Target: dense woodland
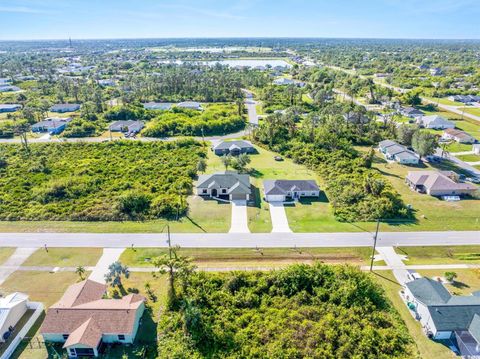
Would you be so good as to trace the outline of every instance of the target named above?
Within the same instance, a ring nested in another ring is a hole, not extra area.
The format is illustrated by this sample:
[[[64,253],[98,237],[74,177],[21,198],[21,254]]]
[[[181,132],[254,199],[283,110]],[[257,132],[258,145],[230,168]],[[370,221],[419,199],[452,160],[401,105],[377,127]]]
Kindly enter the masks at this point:
[[[94,221],[169,218],[185,214],[188,208],[185,199],[192,189],[192,180],[196,173],[196,166],[199,158],[205,156],[205,149],[197,142],[184,140],[170,143],[152,142],[115,141],[110,143],[88,144],[30,144],[27,149],[19,145],[0,145],[0,220],[63,220]]]
[[[295,265],[278,271],[266,272],[195,273],[190,275],[183,271],[178,284],[176,305],[162,314],[159,325],[158,357],[175,359],[192,358],[348,358],[412,358],[411,341],[402,322],[385,297],[382,289],[365,274],[351,266]]]

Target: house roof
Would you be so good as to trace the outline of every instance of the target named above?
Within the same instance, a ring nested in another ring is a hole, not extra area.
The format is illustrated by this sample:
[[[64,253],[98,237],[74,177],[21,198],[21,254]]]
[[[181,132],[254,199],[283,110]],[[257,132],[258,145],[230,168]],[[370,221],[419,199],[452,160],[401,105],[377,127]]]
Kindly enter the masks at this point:
[[[430,116],[424,116],[422,119],[422,123],[425,125],[435,124],[440,125],[454,125],[454,123],[440,116],[436,115],[432,115]]]
[[[22,107],[22,105],[18,104],[0,104],[0,109],[18,109]]]
[[[444,130],[444,133],[455,138],[462,139],[469,139],[467,140],[473,139],[474,141],[474,137],[464,131],[453,128],[449,128]]]
[[[402,109],[402,112],[409,115],[423,115],[426,114],[422,111],[418,109],[411,107],[407,107]]]
[[[240,149],[247,148],[252,148],[254,147],[251,142],[242,140],[238,140],[236,141],[223,141],[219,143],[214,146],[213,147],[214,150],[222,150],[227,149],[231,150],[231,149],[236,147]]]
[[[66,348],[71,346],[81,344],[93,348],[97,347],[102,337],[102,332],[93,319],[89,318],[82,324],[76,329],[70,333],[63,347]]]
[[[52,128],[56,128],[61,127],[68,123],[72,121],[72,118],[46,118],[45,120],[38,122],[33,125],[32,124],[32,128],[45,128],[43,127]]]
[[[172,107],[173,103],[161,102],[147,102],[149,103],[144,103],[143,105],[145,109],[156,110],[168,110]]]
[[[395,141],[389,140],[384,140],[379,143],[379,147],[382,148],[386,148],[390,146],[397,145],[398,145]]]
[[[51,111],[65,110],[70,109],[76,109],[80,108],[80,104],[56,104],[51,107]]]
[[[266,195],[285,195],[289,192],[294,191],[318,191],[320,190],[318,186],[314,180],[263,180],[264,190]]]
[[[426,306],[434,304],[443,304],[447,303],[451,296],[447,289],[439,282],[426,277],[422,277],[413,281],[407,282],[406,285],[414,297],[419,301],[426,305]]]
[[[418,159],[419,158],[417,154],[409,150],[405,150],[405,151],[395,154],[395,157],[400,160],[414,159]]]
[[[60,300],[49,308],[41,328],[41,333],[69,334],[74,336],[68,341],[68,345],[74,345],[71,343],[78,343],[91,346],[94,341],[98,344],[98,333],[119,334],[128,334],[133,332],[137,311],[145,299],[141,296],[136,294],[130,294],[120,299],[102,299],[107,287],[103,284],[89,280],[85,280],[69,287]]]
[[[197,109],[201,108],[201,104],[199,102],[191,101],[185,101],[177,104],[177,107],[189,108],[193,108]]]
[[[141,130],[144,126],[144,123],[141,121],[128,120],[126,121],[117,121],[109,125],[109,129],[113,131],[121,131],[126,128],[130,131],[137,131]]]
[[[198,181],[197,188],[226,188],[230,190],[229,195],[230,193],[243,194],[249,194],[251,193],[249,176],[244,174],[240,174],[234,171],[227,171],[223,172],[219,172],[214,174],[206,175],[200,175]]]
[[[407,175],[408,180],[415,185],[422,185],[429,190],[475,190],[478,188],[473,185],[465,183],[456,183],[451,177],[456,174],[452,171],[410,171]]]

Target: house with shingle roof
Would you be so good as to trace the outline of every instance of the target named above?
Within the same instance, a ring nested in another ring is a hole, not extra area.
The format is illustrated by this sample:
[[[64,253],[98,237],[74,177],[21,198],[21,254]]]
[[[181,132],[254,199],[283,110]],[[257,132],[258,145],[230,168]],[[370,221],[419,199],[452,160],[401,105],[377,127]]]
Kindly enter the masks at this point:
[[[0,343],[7,341],[10,337],[18,323],[22,317],[27,311],[28,307],[28,295],[22,293],[14,292],[4,297],[0,297]]]
[[[0,113],[10,112],[14,112],[22,108],[22,105],[18,104],[0,104]]]
[[[446,129],[442,135],[442,139],[447,140],[453,140],[459,143],[470,144],[476,143],[477,141],[474,137],[464,131],[451,128],[453,129]]]
[[[408,149],[404,146],[399,144],[394,141],[390,140],[384,140],[379,143],[379,148],[380,152],[384,155],[387,160],[397,162],[401,164],[414,165],[419,163],[420,157],[414,152]]]
[[[405,107],[407,108],[402,108],[400,109],[400,113],[404,116],[411,118],[418,118],[424,116],[425,114],[424,112],[413,107]]]
[[[425,193],[430,195],[439,197],[446,196],[460,196],[471,195],[478,190],[478,187],[474,185],[466,183],[461,183],[457,181],[458,175],[452,171],[411,171],[407,173],[406,182],[410,187],[412,189],[420,193]]]
[[[455,128],[455,123],[437,115],[432,115],[430,116],[425,116],[417,118],[417,124],[418,124],[422,127],[432,129],[440,129],[444,130],[450,128]]]
[[[185,101],[177,104],[177,107],[187,109],[202,111],[203,109],[203,108],[199,102],[191,101]]]
[[[240,174],[235,171],[227,171],[223,172],[207,175],[200,175],[198,181],[196,188],[198,196],[207,196],[213,198],[223,198],[231,200],[249,200],[251,193],[251,189],[249,176],[245,174]]]
[[[120,299],[104,299],[107,287],[103,284],[90,280],[86,280],[70,286],[59,301],[49,308],[40,330],[45,342],[63,343],[63,348],[66,349],[69,357],[92,356],[98,356],[105,343],[133,343],[140,324],[140,320],[143,314],[145,298],[137,294],[130,294]]]
[[[222,141],[212,146],[212,149],[215,154],[220,156],[230,154],[234,156],[244,153],[256,153],[255,147],[253,146],[251,142],[243,140],[239,140],[235,141]]]
[[[80,109],[80,104],[54,104],[50,109],[51,112],[61,113],[70,112],[74,112]]]
[[[129,120],[124,121],[120,120],[120,121],[113,122],[113,123],[109,125],[109,130],[113,132],[121,132],[127,134],[125,135],[130,135],[139,133],[143,128],[145,124],[141,121]]]
[[[456,342],[461,355],[464,357],[473,357],[477,358],[480,353],[480,292],[475,292],[468,296],[461,296],[453,295],[438,281],[427,278],[419,278],[405,284],[404,296],[407,301],[408,306],[414,313],[416,317],[420,322],[426,334],[433,339],[440,340],[449,340]]]
[[[320,190],[317,184],[314,180],[265,180],[263,183],[265,198],[266,202],[284,202],[290,199],[297,199],[307,197],[319,197],[320,193]]]

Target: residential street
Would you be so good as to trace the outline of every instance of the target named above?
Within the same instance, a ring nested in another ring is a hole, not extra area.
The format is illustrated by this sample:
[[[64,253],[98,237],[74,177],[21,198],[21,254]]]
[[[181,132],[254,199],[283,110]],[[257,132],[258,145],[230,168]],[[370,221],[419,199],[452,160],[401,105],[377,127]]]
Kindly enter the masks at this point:
[[[369,232],[354,233],[171,233],[172,245],[178,244],[183,247],[202,248],[240,248],[311,247],[338,247],[371,246],[373,242],[373,234]],[[0,233],[0,247],[41,247],[45,244],[49,247],[107,247],[111,248],[142,247],[167,247],[167,234],[157,233]],[[378,246],[424,246],[447,245],[480,245],[480,231],[448,231],[446,232],[379,232]]]
[[[249,123],[253,125],[258,126],[258,117],[256,109],[256,105],[258,104],[253,98],[253,93],[250,91],[243,89],[244,94],[245,92],[246,98],[245,102],[248,113],[248,117]]]

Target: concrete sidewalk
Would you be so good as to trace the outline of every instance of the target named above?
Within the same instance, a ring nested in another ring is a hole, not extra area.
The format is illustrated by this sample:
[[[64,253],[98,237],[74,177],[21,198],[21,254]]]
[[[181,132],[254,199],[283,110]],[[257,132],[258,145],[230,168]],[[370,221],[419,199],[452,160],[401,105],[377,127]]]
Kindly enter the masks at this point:
[[[409,281],[408,275],[408,271],[405,265],[402,260],[402,257],[396,253],[393,247],[377,247],[376,250],[380,255],[382,259],[386,262],[387,266],[391,268],[393,273],[399,284],[404,285]]]
[[[103,253],[101,257],[97,263],[89,277],[92,280],[101,283],[105,283],[105,275],[107,272],[110,265],[119,259],[125,248],[104,248]]]
[[[0,268],[0,285],[14,272],[27,260],[29,256],[35,252],[39,248],[17,248],[15,251]]]

